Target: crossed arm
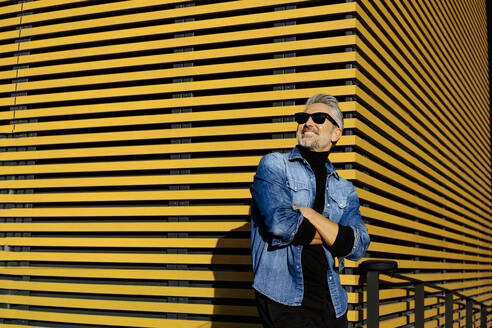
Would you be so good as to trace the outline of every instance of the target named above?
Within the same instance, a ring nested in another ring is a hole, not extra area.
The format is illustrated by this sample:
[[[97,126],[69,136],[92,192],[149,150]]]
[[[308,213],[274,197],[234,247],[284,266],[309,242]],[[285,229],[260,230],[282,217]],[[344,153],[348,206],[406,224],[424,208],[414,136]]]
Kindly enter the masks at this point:
[[[313,209],[308,207],[300,206],[293,206],[293,210],[299,209],[304,218],[308,220],[315,228],[316,232],[314,237],[310,244],[311,245],[319,245],[323,244],[323,240],[328,246],[332,246],[336,239],[339,231],[339,225],[336,223],[328,219]]]

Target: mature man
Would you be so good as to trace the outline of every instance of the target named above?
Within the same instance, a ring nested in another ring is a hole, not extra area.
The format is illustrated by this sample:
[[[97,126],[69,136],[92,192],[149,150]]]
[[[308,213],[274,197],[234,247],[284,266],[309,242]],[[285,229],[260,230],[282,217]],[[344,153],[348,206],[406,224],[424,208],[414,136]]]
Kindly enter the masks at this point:
[[[344,259],[357,260],[363,256],[369,244],[369,236],[360,214],[358,196],[353,185],[338,175],[327,156],[342,134],[343,117],[335,97],[318,93],[307,100],[305,112],[295,114],[298,144],[290,153],[272,153],[264,156],[260,162],[251,190],[253,199],[252,206],[251,238],[254,279],[259,315],[265,327],[347,327],[347,295],[340,283],[338,272],[343,269]],[[334,266],[338,257],[338,271]]]

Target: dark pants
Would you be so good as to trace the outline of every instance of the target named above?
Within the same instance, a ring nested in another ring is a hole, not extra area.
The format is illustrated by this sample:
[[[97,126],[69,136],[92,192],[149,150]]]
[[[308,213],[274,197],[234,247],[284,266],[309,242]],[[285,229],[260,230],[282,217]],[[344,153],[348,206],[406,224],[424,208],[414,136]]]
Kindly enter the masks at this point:
[[[328,296],[326,303],[321,306],[322,310],[312,308],[308,306],[289,306],[281,304],[270,299],[258,292],[256,292],[257,305],[260,319],[265,328],[348,328],[347,316],[346,313],[339,318],[336,318],[332,302]]]

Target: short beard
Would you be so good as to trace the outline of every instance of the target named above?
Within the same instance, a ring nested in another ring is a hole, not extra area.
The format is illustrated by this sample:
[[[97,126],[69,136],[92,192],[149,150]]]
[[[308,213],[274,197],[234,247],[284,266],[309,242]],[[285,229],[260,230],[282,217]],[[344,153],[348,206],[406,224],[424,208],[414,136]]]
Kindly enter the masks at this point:
[[[307,140],[303,140],[302,136],[297,136],[298,144],[306,148],[311,149],[318,148],[318,144],[317,140],[311,141]]]
[[[302,138],[302,132],[304,131],[300,131],[300,133],[296,133],[297,137],[298,144],[313,151],[316,149],[319,149],[327,147],[331,144],[330,151],[333,147],[333,146],[332,142],[328,139],[326,144],[324,145],[320,145],[320,142],[324,140],[323,139],[318,133],[316,140],[307,140]],[[334,128],[332,128],[329,134],[331,135],[331,132],[332,134]]]

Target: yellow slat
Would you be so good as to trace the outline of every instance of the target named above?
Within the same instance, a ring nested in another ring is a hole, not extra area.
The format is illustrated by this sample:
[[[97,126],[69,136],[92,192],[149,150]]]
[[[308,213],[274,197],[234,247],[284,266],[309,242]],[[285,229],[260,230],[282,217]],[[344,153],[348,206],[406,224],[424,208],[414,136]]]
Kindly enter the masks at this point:
[[[233,281],[252,282],[253,276],[251,272],[240,272],[193,270],[167,270],[121,269],[78,268],[50,267],[0,267],[0,273],[8,275],[25,275],[42,276],[65,277],[103,278],[120,279],[139,279],[162,280],[181,280],[204,281]]]
[[[10,30],[12,31],[0,32],[0,40],[14,39],[20,38],[20,31],[16,30]],[[20,20],[18,16],[17,18],[6,19],[4,20],[9,20],[11,21],[16,20],[15,24],[19,24]],[[11,44],[12,43],[14,43],[14,40],[12,40]],[[4,24],[0,24],[0,26],[2,25]]]
[[[441,262],[438,260],[434,261],[414,260],[404,260],[392,258],[364,258],[361,260],[356,262],[348,260],[345,260],[345,267],[350,268],[357,268],[362,261],[369,259],[373,259],[391,261],[396,261],[398,265],[398,268],[405,269],[410,269],[414,270],[421,269],[435,269],[460,270],[489,270],[492,266],[491,264],[475,263],[448,262]]]
[[[257,166],[262,156],[238,156],[236,157],[222,157],[183,159],[128,161],[100,162],[94,163],[49,164],[33,165],[0,166],[0,174],[6,175],[19,174],[65,173],[74,172],[97,172],[146,170],[159,169],[211,168],[228,167]],[[355,153],[333,153],[329,155],[331,163],[355,162]]]
[[[0,58],[0,66],[9,66],[13,66],[18,64],[19,57],[10,56],[8,57]],[[16,74],[16,72],[14,71],[9,67],[7,71],[0,72],[1,75],[2,73],[2,78],[15,78]],[[5,52],[13,52],[18,50],[18,45],[8,45],[6,48],[2,45],[0,49],[5,49]],[[0,50],[0,52],[4,52],[2,51]]]
[[[142,207],[135,206],[127,207],[84,207],[62,208],[22,208],[0,209],[0,215],[3,217],[69,217],[77,215],[83,217],[110,217],[149,216],[172,216],[215,215],[221,216],[224,215],[249,215],[249,206],[243,205],[236,205],[234,206],[164,206]]]
[[[488,272],[464,272],[452,273],[446,272],[448,273],[419,273],[415,274],[410,273],[405,275],[413,278],[423,280],[429,282],[435,281],[439,285],[443,287],[447,288],[448,284],[453,284],[453,286],[458,286],[454,283],[443,282],[448,280],[465,279],[475,279],[490,278],[491,274]],[[431,286],[427,288],[433,289]]]
[[[172,175],[157,175],[137,176],[82,178],[67,178],[47,179],[25,180],[0,180],[0,189],[27,188],[50,188],[71,187],[94,186],[121,186],[144,185],[184,184],[215,183],[244,182],[253,182],[254,171],[246,173],[228,173],[206,174]]]
[[[30,231],[67,232],[109,232],[113,231],[126,232],[175,231],[187,232],[228,231],[250,231],[249,223],[245,222],[143,222],[139,220],[138,222],[117,222],[113,223],[101,222],[73,223],[74,222],[52,223],[25,223],[27,222],[8,223],[0,222],[0,231],[22,231],[26,232]]]
[[[75,314],[33,311],[8,309],[0,309],[0,317],[4,318],[33,320],[40,321],[63,322],[74,324],[83,324],[106,325],[112,326],[119,325],[129,327],[138,327],[159,328],[163,327],[176,328],[260,328],[261,324],[223,322],[188,320],[167,319],[145,318],[124,316],[106,315],[97,315]]]
[[[492,289],[492,275],[490,278],[468,281],[464,282],[452,283],[446,284],[447,288],[454,290],[459,289],[467,288],[471,288],[476,287],[472,290],[470,290],[462,291],[461,293],[466,296],[471,295],[477,290],[481,290],[485,288],[481,287],[483,288],[476,288],[481,286],[482,285],[486,285],[485,289]]]
[[[83,262],[106,263],[145,263],[168,264],[217,264],[240,265],[251,265],[250,255],[214,255],[202,254],[198,255],[192,254],[150,254],[106,253],[87,253],[75,252],[71,253],[43,252],[10,252],[0,251],[0,261],[25,261],[70,262]]]
[[[16,84],[11,83],[9,84],[0,85],[0,92],[11,93],[15,92],[16,90]]]
[[[428,282],[432,282],[443,288],[449,289],[448,286],[458,286],[458,290],[460,286],[454,283],[446,283],[442,280],[453,279],[476,279],[482,278],[487,275],[483,273],[457,273],[453,274],[445,273],[437,273],[435,274],[405,274],[405,276],[411,277],[422,280]],[[398,278],[394,278],[389,274],[384,273],[384,276],[380,277],[387,283],[408,283],[408,280]],[[430,286],[426,286],[425,289],[426,292],[441,292],[441,290]],[[455,300],[459,298],[457,295],[452,296]],[[464,285],[467,283],[461,283]]]
[[[90,2],[87,0],[37,0],[39,1],[27,2],[23,3],[23,10],[25,11],[29,11],[39,9],[44,9],[48,7],[51,7],[58,6],[66,4],[83,3],[85,2],[89,4]]]
[[[52,297],[18,296],[17,295],[0,295],[0,300],[2,303],[17,304],[22,304],[36,306],[43,306],[75,308],[106,310],[133,311],[156,312],[186,313],[210,315],[226,315],[257,316],[258,314],[255,306],[226,305],[204,304],[195,304],[162,302],[124,301],[87,299],[79,298],[73,299],[64,297],[62,302],[60,298]]]
[[[471,255],[467,254],[457,253],[446,251],[440,251],[418,248],[416,248],[391,244],[375,242],[373,241],[370,245],[368,250],[375,252],[386,252],[390,251],[393,253],[408,255],[421,256],[432,257],[444,259],[464,260],[477,261],[489,263],[492,262],[490,257]]]
[[[21,4],[19,3],[15,4],[14,4],[3,6],[0,7],[0,14],[7,14],[16,12],[21,10]],[[1,24],[0,26],[7,26],[9,25],[5,25]]]
[[[29,325],[13,324],[7,324],[3,323],[2,326],[4,328],[31,328],[33,327]],[[38,325],[37,327],[44,328],[50,328],[47,326],[42,326]]]
[[[249,238],[105,238],[101,237],[95,238],[71,238],[60,237],[50,238],[36,237],[32,238],[24,237],[1,237],[0,241],[2,245],[17,246],[40,246],[61,247],[97,247],[154,248],[250,248],[250,242]]]
[[[53,202],[59,203],[68,202],[88,202],[111,201],[135,201],[167,200],[200,199],[249,199],[251,195],[248,189],[224,189],[222,190],[179,190],[139,191],[123,192],[125,191],[111,192],[82,192],[34,194],[16,194],[12,195],[4,194],[0,194],[0,202],[24,203]]]
[[[71,283],[62,283],[58,282],[54,283],[46,282],[24,281],[0,281],[1,288],[6,289],[11,289],[35,291],[64,292],[62,293],[79,293],[83,291],[84,293],[103,294],[134,295],[156,296],[195,297],[226,298],[255,299],[254,292],[252,288],[245,289],[233,288],[189,287],[161,286],[155,286],[112,284],[93,284]]]
[[[9,69],[5,71],[1,71],[0,69],[0,79],[16,79],[18,76],[18,72],[20,71],[12,69],[9,66]],[[13,61],[9,64],[11,65],[15,65],[17,62],[16,60],[12,60],[10,57],[7,59]],[[0,59],[0,63],[2,60],[3,59]]]

